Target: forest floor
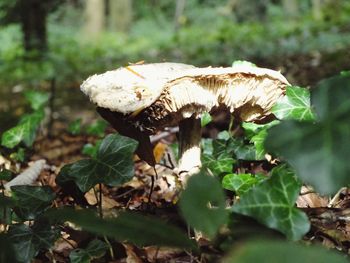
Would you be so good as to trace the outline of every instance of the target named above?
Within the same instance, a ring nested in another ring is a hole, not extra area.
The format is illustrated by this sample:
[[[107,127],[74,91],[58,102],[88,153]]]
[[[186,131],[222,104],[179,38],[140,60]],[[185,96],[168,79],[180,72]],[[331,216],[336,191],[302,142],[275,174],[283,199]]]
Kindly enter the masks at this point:
[[[135,157],[135,175],[133,179],[120,187],[110,187],[102,185],[101,189],[97,186],[85,194],[77,193],[75,186],[63,189],[56,184],[55,180],[60,170],[64,165],[86,157],[81,152],[83,146],[87,143],[95,143],[98,137],[85,135],[72,135],[67,132],[64,123],[55,122],[52,137],[43,136],[38,138],[34,145],[31,161],[45,159],[48,165],[41,173],[38,180],[38,184],[50,186],[56,193],[55,206],[95,207],[97,203],[97,193],[102,191],[102,201],[103,213],[106,217],[115,215],[120,210],[130,209],[157,216],[182,228],[186,231],[187,227],[178,212],[176,206],[178,194],[176,184],[176,177],[171,169],[163,165],[158,165],[154,168],[139,160]],[[343,187],[333,198],[320,196],[307,186],[303,186],[296,205],[304,210],[309,217],[312,225],[310,232],[305,236],[303,242],[310,243],[319,243],[329,248],[336,249],[346,253],[350,253],[350,196],[349,189]],[[188,232],[190,236],[197,241],[202,253],[195,255],[183,250],[150,246],[146,247],[137,247],[129,243],[113,241],[113,259],[108,255],[104,258],[93,262],[118,262],[210,262],[214,259],[220,258],[222,251],[209,243],[205,237]],[[64,239],[59,239],[51,251],[37,257],[36,262],[46,262],[48,257],[57,262],[69,262],[69,253],[75,248],[84,247],[91,238],[88,233],[67,225],[63,232]],[[169,146],[176,138],[176,134],[172,134],[159,140],[156,145],[155,157],[157,160],[166,159],[167,163],[172,164],[174,160],[169,161],[171,151]],[[237,237],[237,241],[245,239],[249,236],[254,236],[254,231],[261,231],[259,224],[253,221],[244,230],[240,230],[241,236]],[[251,163],[257,169],[264,170],[266,166],[259,163]],[[213,126],[206,130],[206,134],[215,133],[217,128]],[[155,181],[151,195],[152,177]],[[109,128],[107,132],[113,132]]]

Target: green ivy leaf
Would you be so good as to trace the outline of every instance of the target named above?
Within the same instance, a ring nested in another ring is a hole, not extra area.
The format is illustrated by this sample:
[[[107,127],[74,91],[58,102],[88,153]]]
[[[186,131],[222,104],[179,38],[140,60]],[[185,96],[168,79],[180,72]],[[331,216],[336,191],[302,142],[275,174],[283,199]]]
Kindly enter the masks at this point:
[[[92,158],[96,158],[98,151],[99,147],[100,147],[102,140],[97,140],[99,141],[96,141],[95,145],[88,143],[83,146],[82,153],[85,155],[92,157]]]
[[[295,202],[298,196],[301,185],[296,179],[293,171],[285,166],[280,166],[275,168],[271,172],[271,177],[253,188],[245,194],[241,196],[239,203],[233,206],[233,211],[239,213],[252,217],[269,227],[277,230],[285,234],[290,240],[299,240],[310,229],[310,224],[306,215],[302,211],[295,207]]]
[[[91,259],[85,249],[77,248],[79,249],[75,249],[70,252],[69,257],[71,263],[90,263],[91,261]]]
[[[99,148],[95,158],[81,160],[72,164],[66,165],[61,171],[58,177],[58,183],[73,180],[77,185],[81,191],[86,192],[98,183],[103,183],[114,186],[122,184],[131,179],[134,175],[134,165],[132,157],[137,145],[136,141],[127,137],[122,136],[118,134],[111,134],[104,138]]]
[[[342,76],[329,79],[322,82],[313,90],[312,97],[312,101],[319,119],[318,123],[301,123],[294,121],[287,121],[269,130],[265,145],[268,151],[275,153],[285,158],[288,162],[296,171],[303,181],[314,186],[317,191],[323,194],[332,194],[338,191],[338,189],[349,184],[350,164],[348,158],[350,154],[349,140],[350,136],[350,103],[348,99],[350,96],[350,77]]]
[[[37,110],[41,108],[48,102],[49,98],[49,93],[31,90],[30,91],[26,91],[24,94],[25,97],[30,104],[32,109],[36,111]]]
[[[212,119],[211,115],[207,112],[206,111],[203,115],[202,113],[201,122],[201,127],[204,127],[212,121]]]
[[[70,123],[68,127],[68,132],[72,134],[73,135],[77,135],[81,133],[81,125],[82,119],[80,118],[78,119],[77,119]]]
[[[32,258],[36,256],[40,249],[48,249],[52,246],[54,242],[58,237],[59,231],[52,229],[50,224],[48,222],[38,221],[31,227],[24,224],[17,224],[11,225],[8,231],[9,240],[13,243],[14,248],[16,257],[19,262],[30,262]]]
[[[0,174],[0,180],[10,181],[12,179],[12,175],[13,175],[11,171],[6,169],[5,169],[1,171]]]
[[[270,124],[274,124],[275,125],[279,123],[279,121],[275,120],[270,123],[266,124],[258,124],[250,122],[243,122],[242,125],[243,130],[244,128],[245,137],[249,139],[250,139],[254,136],[258,134],[260,131],[264,130],[270,126]]]
[[[245,143],[243,140],[244,139],[236,138],[232,138],[228,141],[227,148],[228,146],[227,151],[232,152],[233,152],[237,159],[242,160],[257,160],[257,156],[255,147],[253,146],[255,145]]]
[[[19,217],[25,220],[32,220],[49,208],[51,204],[55,197],[55,195],[51,188],[47,186],[34,186],[25,185],[21,186],[12,186],[11,189],[13,197],[16,202],[16,206],[15,206],[14,210]]]
[[[251,241],[240,245],[233,249],[230,253],[223,261],[223,263],[257,263],[255,262],[264,263],[277,263],[281,262],[288,263],[308,263],[312,262],[323,263],[345,263],[349,261],[344,256],[333,251],[321,247],[300,245],[300,244],[268,240],[262,241]]]
[[[228,173],[232,172],[233,168],[233,164],[234,165],[236,161],[230,155],[226,153],[223,153],[216,157],[212,156],[214,155],[206,154],[202,154],[202,164],[203,168],[209,169],[214,175],[218,176],[223,173]]]
[[[44,118],[44,111],[40,110],[30,114],[24,115],[21,119],[18,125],[6,131],[2,134],[2,138],[1,142],[3,146],[10,148],[14,147],[23,141],[26,146],[30,147],[33,143],[35,139],[37,129],[38,129],[41,122]]]
[[[239,66],[246,66],[257,67],[256,64],[253,63],[248,61],[242,60],[235,60],[237,61],[233,61],[232,66],[232,67]]]
[[[350,70],[343,70],[345,71],[341,71],[340,74],[342,76],[350,76]]]
[[[20,162],[24,162],[25,158],[25,149],[20,147],[19,147],[17,151],[10,154],[10,158],[15,161]]]
[[[99,258],[103,256],[105,256],[104,255],[108,248],[107,244],[97,239],[93,239],[88,245],[85,249],[81,249],[81,248],[73,250],[70,254],[69,257],[71,261],[71,263],[80,263],[89,262],[93,259]]]
[[[309,90],[299,87],[293,86],[291,87],[287,87],[285,96],[281,97],[272,108],[272,112],[276,117],[280,119],[284,119],[304,121],[311,121],[315,119],[315,117],[310,105],[310,94]]]
[[[7,225],[12,224],[13,220],[12,219],[12,209],[15,205],[13,198],[7,197],[3,195],[0,195],[0,224],[5,224]],[[1,263],[1,259],[0,261]]]
[[[280,123],[281,122],[276,120],[266,124],[260,124],[250,123],[246,122],[242,124],[243,130],[244,128],[246,138],[250,139],[250,143],[254,143],[253,144],[255,148],[255,156],[256,160],[263,160],[265,157],[266,151],[264,143],[267,136],[267,131],[272,127]]]
[[[255,148],[255,152],[256,160],[263,160],[265,157],[266,152],[264,143],[268,133],[267,134],[267,129],[263,129],[257,134],[251,138],[251,142],[254,144]]]
[[[17,145],[23,140],[26,129],[27,129],[25,125],[18,125],[6,131],[2,134],[1,144],[6,147],[9,148],[13,148]]]
[[[14,199],[3,195],[0,195],[0,208],[9,207],[13,207],[15,204],[14,200],[12,200]]]
[[[221,226],[227,222],[228,218],[228,212],[225,208],[225,197],[223,191],[219,182],[213,177],[200,173],[201,174],[191,176],[187,183],[186,189],[182,193],[179,203],[182,214],[189,225],[196,229],[205,233],[208,237],[213,238]]]
[[[185,233],[176,227],[162,221],[154,217],[148,217],[134,213],[120,213],[117,218],[111,219],[102,219],[98,217],[90,211],[86,210],[77,210],[66,208],[67,209],[52,210],[46,214],[52,221],[69,221],[77,225],[86,230],[99,235],[106,236],[122,241],[126,240],[140,246],[149,245],[155,245],[185,248],[193,248],[195,243],[188,239]]]
[[[266,177],[262,175],[242,174],[229,174],[225,175],[222,181],[222,187],[228,190],[234,191],[235,192],[239,195],[241,196],[242,195],[252,188],[252,187],[266,179]]]
[[[202,139],[202,146],[203,152],[201,156],[203,168],[208,169],[214,174],[218,176],[223,173],[231,173],[234,165],[236,161],[233,158],[233,154],[228,151],[227,144],[228,139],[226,139],[224,134],[220,133],[220,138],[216,139]]]
[[[95,135],[99,137],[103,137],[105,134],[105,130],[107,126],[108,125],[106,121],[100,120],[97,121],[89,126],[88,126],[86,130],[87,134],[91,135]]]
[[[17,261],[15,257],[15,251],[12,242],[9,241],[9,239],[8,234],[0,233],[0,262],[4,262],[5,263],[7,262],[16,263]]]
[[[350,76],[337,76],[321,81],[313,90],[311,100],[317,114],[319,118],[320,122],[329,122],[333,121],[335,125],[342,121],[350,120],[350,103],[348,99],[350,92]]]

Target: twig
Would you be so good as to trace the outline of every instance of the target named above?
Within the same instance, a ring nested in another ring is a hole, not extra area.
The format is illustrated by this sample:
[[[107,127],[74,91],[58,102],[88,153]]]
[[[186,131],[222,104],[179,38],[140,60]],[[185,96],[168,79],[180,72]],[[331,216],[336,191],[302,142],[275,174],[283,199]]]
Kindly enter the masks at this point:
[[[342,192],[347,189],[346,187],[342,187],[335,195],[330,201],[328,205],[328,207],[334,207],[335,203],[339,200],[339,197]]]
[[[117,199],[123,197],[136,190],[138,189],[135,188],[133,188],[125,192],[114,197],[114,199]]]
[[[102,203],[102,185],[103,184],[99,183],[99,196],[98,200],[99,212],[100,218],[103,218],[103,214]]]
[[[174,169],[175,167],[174,163],[173,162],[172,157],[169,152],[167,154],[168,160],[170,164],[171,169]]]
[[[106,236],[104,236],[104,240],[105,240],[109,248],[109,252],[112,260],[116,259],[115,258],[113,249],[111,244]]]
[[[75,244],[73,244],[67,239],[61,236],[60,238],[66,242],[74,249],[77,248],[73,245]]]
[[[166,137],[179,131],[179,127],[173,127],[171,128],[170,128],[166,131],[160,133],[152,136],[150,138],[151,143],[153,143],[157,142],[162,139]]]
[[[51,80],[50,90],[49,107],[50,113],[49,117],[48,130],[48,137],[51,138],[52,138],[52,130],[53,124],[54,102],[56,94],[56,80],[57,79],[53,78]]]
[[[309,191],[302,192],[299,194],[300,196],[309,194],[313,194],[317,193],[313,190],[309,190]]]

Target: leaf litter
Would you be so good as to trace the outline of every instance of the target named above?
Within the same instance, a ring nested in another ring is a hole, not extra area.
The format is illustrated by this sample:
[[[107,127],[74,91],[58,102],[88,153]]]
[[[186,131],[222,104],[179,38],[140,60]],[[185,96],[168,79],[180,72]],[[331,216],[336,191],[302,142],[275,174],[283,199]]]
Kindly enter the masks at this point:
[[[155,158],[165,165],[158,165],[154,168],[143,162],[135,159],[135,175],[132,180],[118,187],[96,186],[84,195],[87,204],[94,207],[97,203],[100,190],[103,197],[102,205],[105,216],[116,215],[116,209],[145,210],[145,204],[149,204],[146,209],[159,216],[169,218],[178,216],[174,205],[177,201],[178,196],[177,179],[173,172],[169,167],[174,160],[169,161],[168,154],[173,154],[169,145],[174,138],[170,138],[169,142],[163,137],[156,147]],[[333,199],[318,194],[311,187],[303,185],[296,203],[309,217],[311,225],[311,231],[307,234],[305,242],[320,243],[328,247],[342,250],[349,253],[350,241],[350,200],[349,189],[343,187]],[[38,177],[36,184],[50,186],[57,195],[53,206],[77,205],[74,198],[68,194],[63,194],[61,188],[55,184],[55,180],[64,163],[69,163],[84,157],[80,151],[84,144],[97,142],[97,137],[89,135],[71,135],[58,129],[55,136],[50,139],[39,138],[34,145],[34,155],[30,158],[34,161],[45,157],[49,169],[42,170]],[[185,263],[194,258],[184,250],[153,246],[137,247],[129,243],[121,243],[120,247],[116,245],[117,252],[124,257],[114,262],[166,262],[177,259]],[[90,238],[83,232],[68,224],[62,232],[63,237],[57,240],[52,250],[54,255],[46,255],[60,262],[67,259],[72,250],[87,242]],[[257,168],[259,172],[268,173],[267,168],[261,162],[246,164],[237,168],[239,171],[252,172]],[[1,156],[1,167],[14,168],[14,163]],[[150,195],[152,180],[154,180],[152,195]]]

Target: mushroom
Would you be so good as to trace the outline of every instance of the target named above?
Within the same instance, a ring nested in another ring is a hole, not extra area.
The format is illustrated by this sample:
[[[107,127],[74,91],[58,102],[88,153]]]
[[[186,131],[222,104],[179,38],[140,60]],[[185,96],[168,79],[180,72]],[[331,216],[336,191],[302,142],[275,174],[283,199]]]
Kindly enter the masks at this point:
[[[98,106],[97,110],[117,131],[123,135],[131,137],[139,141],[138,156],[151,165],[155,165],[149,136],[166,127],[179,125],[179,161],[177,172],[180,176],[180,180],[185,183],[188,176],[198,172],[201,166],[200,153],[201,130],[200,117],[205,112],[211,112],[214,108],[222,107],[231,112],[235,117],[242,121],[264,123],[269,121],[273,116],[270,111],[275,102],[285,93],[285,87],[290,84],[278,71],[246,65],[240,65],[224,68],[199,68],[189,65],[177,63],[153,63],[155,64],[133,65],[90,77],[81,85],[81,90]]]

